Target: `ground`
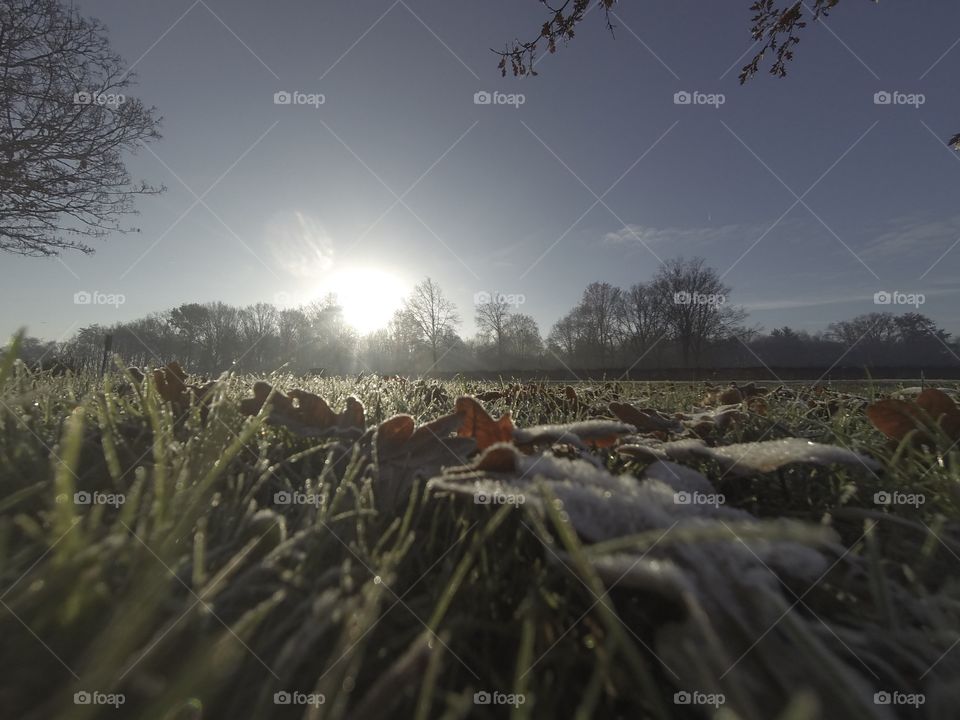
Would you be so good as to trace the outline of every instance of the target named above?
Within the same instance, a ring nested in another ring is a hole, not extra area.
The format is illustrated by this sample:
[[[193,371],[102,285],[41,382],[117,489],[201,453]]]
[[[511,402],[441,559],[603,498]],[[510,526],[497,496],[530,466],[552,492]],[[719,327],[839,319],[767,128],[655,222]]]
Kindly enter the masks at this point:
[[[169,375],[56,376],[32,372],[8,356],[0,369],[0,668],[0,702],[10,717],[265,718],[563,718],[697,718],[725,712],[731,718],[948,717],[956,706],[960,607],[957,460],[949,425],[917,414],[910,434],[899,443],[879,432],[865,411],[873,402],[909,390],[910,382],[821,387],[764,383],[763,392],[724,396],[703,384],[608,382],[572,386],[383,378],[226,377],[211,386],[191,377],[171,395]],[[805,457],[780,446],[758,469],[762,451],[751,445],[733,462],[708,450],[797,437],[835,447]],[[577,428],[523,431],[540,425],[587,422]],[[332,414],[317,409],[312,395],[325,399]]]

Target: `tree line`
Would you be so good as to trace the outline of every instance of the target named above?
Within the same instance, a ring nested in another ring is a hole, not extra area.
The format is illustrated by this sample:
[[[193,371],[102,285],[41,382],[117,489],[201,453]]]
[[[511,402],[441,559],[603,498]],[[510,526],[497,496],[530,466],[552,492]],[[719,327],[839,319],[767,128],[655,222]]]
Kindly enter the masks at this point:
[[[431,277],[419,282],[386,326],[363,337],[347,324],[334,294],[302,307],[282,308],[263,302],[239,308],[221,302],[189,303],[132,321],[84,327],[63,343],[27,338],[23,345],[23,359],[40,367],[91,368],[101,363],[105,336],[111,336],[111,351],[128,364],[145,366],[177,360],[196,372],[217,373],[230,369],[262,373],[284,368],[292,372],[337,374],[363,372],[415,374],[444,371],[567,369],[575,372],[636,369],[734,367],[828,367],[834,364],[861,367],[943,367],[960,364],[960,348],[950,334],[920,312],[873,312],[830,324],[824,331],[812,333],[781,326],[768,332],[746,325],[747,312],[730,302],[731,290],[702,258],[676,259],[664,263],[651,280],[622,289],[604,281],[588,284],[577,304],[553,324],[545,339],[532,316],[517,311],[512,297],[501,293],[479,293],[474,309],[476,336],[464,339],[456,330],[462,323],[459,309]]]

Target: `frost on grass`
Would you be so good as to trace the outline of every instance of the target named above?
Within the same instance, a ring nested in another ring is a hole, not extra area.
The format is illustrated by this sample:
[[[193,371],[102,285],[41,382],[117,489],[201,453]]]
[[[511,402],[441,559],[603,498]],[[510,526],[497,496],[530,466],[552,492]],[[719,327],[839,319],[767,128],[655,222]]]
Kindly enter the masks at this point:
[[[579,537],[592,569],[610,593],[630,591],[636,600],[654,607],[666,604],[679,613],[680,620],[657,627],[650,650],[663,671],[679,689],[722,691],[738,708],[771,707],[799,686],[814,687],[819,697],[851,717],[893,718],[885,708],[873,706],[870,684],[846,663],[833,631],[802,608],[801,594],[816,587],[845,555],[837,534],[829,528],[785,519],[761,520],[743,510],[724,506],[724,498],[704,474],[666,458],[651,462],[640,478],[625,474],[617,475],[584,460],[570,460],[549,454],[526,455],[506,443],[492,446],[470,465],[450,469],[429,482],[433,492],[494,504],[497,497],[523,498],[523,507],[548,523],[550,502]],[[765,472],[793,463],[857,464],[874,462],[850,451],[796,439],[711,448],[692,440],[662,445],[652,453],[673,459],[712,460],[738,474]],[[570,553],[548,547],[548,560],[567,571],[577,565]],[[797,653],[795,634],[802,633],[816,653]],[[845,641],[865,653],[870,652],[870,638],[863,636]],[[833,669],[825,674],[824,657]]]
[[[689,462],[706,461],[716,462],[724,472],[737,476],[749,476],[773,471],[794,463],[825,466],[834,465],[860,466],[872,472],[879,470],[881,466],[874,460],[864,455],[845,448],[813,442],[800,438],[786,438],[776,440],[711,447],[698,440],[683,440],[657,445],[625,445],[620,448],[621,453],[629,457],[645,458],[649,457]]]

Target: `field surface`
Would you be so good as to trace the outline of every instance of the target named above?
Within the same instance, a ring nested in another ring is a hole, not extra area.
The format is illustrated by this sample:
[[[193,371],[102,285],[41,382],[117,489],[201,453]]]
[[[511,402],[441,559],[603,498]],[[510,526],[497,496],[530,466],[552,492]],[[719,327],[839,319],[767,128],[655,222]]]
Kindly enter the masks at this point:
[[[960,548],[958,474],[960,420],[951,383],[713,387],[696,383],[595,382],[572,385],[390,378],[186,377],[174,366],[141,376],[116,370],[104,378],[33,374],[9,355],[0,366],[0,705],[10,718],[704,718],[955,718],[960,697]]]

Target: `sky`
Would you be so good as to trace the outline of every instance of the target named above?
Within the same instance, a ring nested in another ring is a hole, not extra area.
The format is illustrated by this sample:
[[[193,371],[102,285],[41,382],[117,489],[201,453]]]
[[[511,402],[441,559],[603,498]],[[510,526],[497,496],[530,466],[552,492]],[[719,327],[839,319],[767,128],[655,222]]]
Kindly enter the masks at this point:
[[[113,46],[138,74],[136,95],[161,113],[163,137],[128,160],[132,176],[168,186],[166,193],[137,200],[139,233],[97,239],[95,255],[65,254],[58,259],[0,255],[0,335],[25,325],[32,335],[60,340],[86,325],[132,319],[190,301],[300,305],[333,290],[344,296],[348,318],[369,329],[384,321],[416,282],[431,275],[459,305],[463,335],[472,335],[477,293],[502,292],[538,321],[544,336],[593,280],[624,286],[649,280],[664,259],[702,255],[732,289],[729,301],[746,307],[755,326],[822,330],[829,322],[879,310],[924,312],[952,333],[960,333],[960,158],[944,142],[960,129],[960,95],[955,91],[960,52],[960,4],[923,0],[875,4],[846,0],[824,21],[807,27],[785,80],[762,73],[742,87],[737,74],[751,56],[749,0],[627,0],[616,5],[612,39],[598,10],[587,16],[570,45],[538,61],[536,78],[501,78],[491,48],[535,36],[545,16],[536,0],[443,1],[165,0],[78,0],[77,7],[106,24]],[[123,299],[110,304],[74,302],[78,291]],[[282,92],[300,94],[289,104],[274,102]],[[496,91],[504,102],[476,103]]]

